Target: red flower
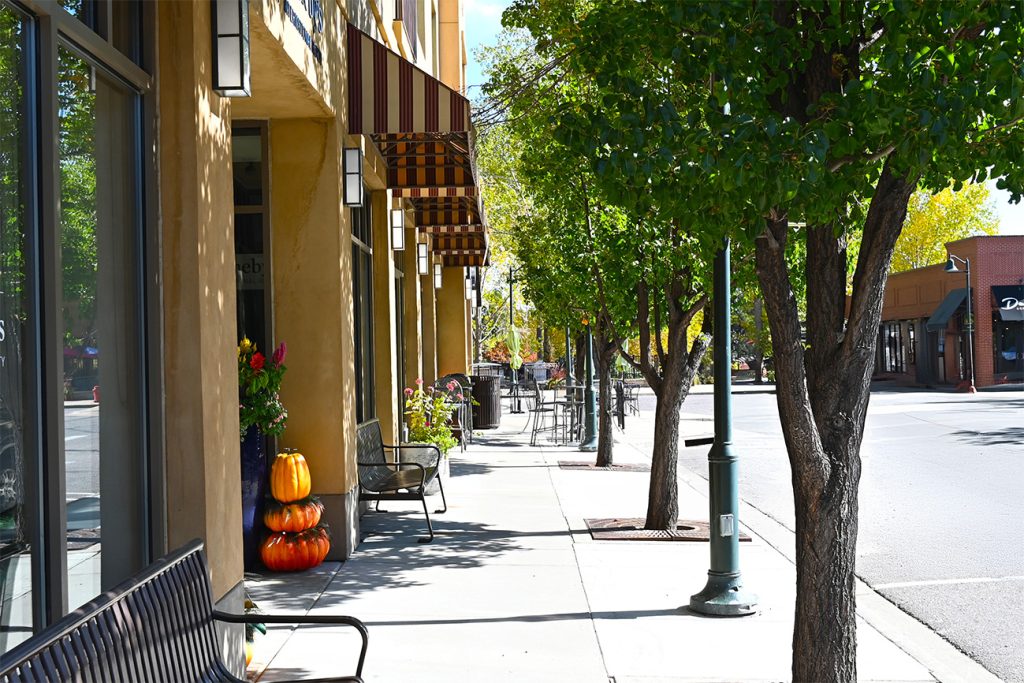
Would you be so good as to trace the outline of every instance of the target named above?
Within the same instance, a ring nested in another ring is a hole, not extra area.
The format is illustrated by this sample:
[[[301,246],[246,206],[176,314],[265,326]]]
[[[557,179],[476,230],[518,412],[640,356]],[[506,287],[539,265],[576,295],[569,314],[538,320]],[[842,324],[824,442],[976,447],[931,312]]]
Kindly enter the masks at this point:
[[[257,372],[261,371],[264,368],[265,358],[261,352],[255,352],[250,362],[250,367]]]

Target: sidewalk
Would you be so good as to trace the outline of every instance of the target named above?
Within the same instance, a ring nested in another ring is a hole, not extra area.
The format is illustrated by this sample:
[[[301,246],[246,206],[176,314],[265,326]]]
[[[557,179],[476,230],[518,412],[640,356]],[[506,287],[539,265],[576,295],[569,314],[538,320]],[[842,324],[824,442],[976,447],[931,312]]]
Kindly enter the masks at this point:
[[[754,541],[740,545],[745,584],[760,597],[758,615],[727,619],[702,617],[679,608],[704,586],[708,564],[707,542],[592,541],[583,519],[593,517],[643,517],[645,511],[649,473],[560,470],[558,460],[587,460],[591,457],[566,447],[529,447],[523,416],[504,416],[502,429],[482,433],[470,450],[452,455],[452,477],[445,483],[449,512],[433,518],[438,537],[431,545],[416,543],[425,526],[415,504],[385,503],[388,513],[368,513],[361,522],[365,539],[347,563],[328,563],[305,575],[269,574],[247,584],[254,599],[264,610],[352,614],[367,622],[371,639],[364,674],[365,680],[398,683],[435,681],[649,683],[676,681],[780,681],[789,679],[795,569],[779,549],[787,544],[785,529],[747,529]],[[328,629],[303,629],[299,631],[278,630],[257,638],[254,671],[273,665],[259,681],[350,673],[355,639]],[[930,669],[889,640],[920,624],[882,600],[899,614],[876,620],[890,637],[858,618],[860,681],[935,681]],[[680,518],[707,520],[707,483],[684,470],[680,482]],[[621,442],[615,450],[619,462],[643,463],[645,455]],[[970,660],[961,654],[964,680],[995,680],[975,677]],[[879,597],[864,586],[860,602],[872,605]]]

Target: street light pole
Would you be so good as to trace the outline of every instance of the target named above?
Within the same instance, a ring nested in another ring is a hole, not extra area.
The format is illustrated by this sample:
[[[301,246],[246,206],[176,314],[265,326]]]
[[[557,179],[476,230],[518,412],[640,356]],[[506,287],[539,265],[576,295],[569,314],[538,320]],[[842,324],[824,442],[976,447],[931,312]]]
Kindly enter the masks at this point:
[[[521,414],[522,412],[518,381],[518,369],[512,367],[512,361],[510,356],[510,368],[512,375],[512,394],[510,398],[510,413],[515,414]],[[509,278],[509,330],[512,331],[514,327],[513,309],[514,295],[514,269],[510,265]]]
[[[959,270],[956,265],[955,260],[965,264],[966,287],[967,291],[966,302],[966,319],[968,351],[969,379],[969,383],[968,393],[976,393],[975,378],[975,364],[973,348],[974,322],[972,312],[972,300],[970,270],[970,262],[969,258],[961,258],[950,253],[949,258],[945,267],[945,272],[958,272]]]
[[[715,440],[709,455],[710,551],[710,567],[706,586],[700,593],[691,596],[689,606],[692,611],[715,616],[738,616],[754,614],[757,609],[757,597],[742,590],[743,581],[739,565],[739,544],[737,458],[732,449],[731,355],[730,248],[728,238],[715,258],[713,292],[714,314],[713,363],[714,369],[714,410]]]
[[[598,447],[597,412],[597,403],[594,385],[593,339],[589,323],[586,327],[585,365],[584,416],[584,437],[578,449],[583,452],[595,452]]]
[[[570,327],[567,325],[565,329],[566,349],[566,384],[571,386],[574,382],[574,375],[572,349],[572,344]]]

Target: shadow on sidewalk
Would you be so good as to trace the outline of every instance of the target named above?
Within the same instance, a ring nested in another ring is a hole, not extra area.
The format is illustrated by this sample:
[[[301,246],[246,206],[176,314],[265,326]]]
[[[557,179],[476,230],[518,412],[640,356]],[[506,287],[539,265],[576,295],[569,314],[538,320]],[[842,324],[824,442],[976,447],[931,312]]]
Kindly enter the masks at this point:
[[[561,613],[516,615],[504,617],[491,617],[444,619],[375,620],[366,621],[367,626],[412,626],[505,623],[537,623],[572,620],[633,620],[646,618],[670,616],[676,617],[711,618],[686,609],[673,608],[662,609],[613,611],[596,612],[573,612]]]
[[[1008,444],[1024,444],[1024,427],[1008,427],[1001,430],[994,431],[980,432],[969,430],[963,430],[951,433],[953,436],[966,443],[974,445],[989,446]]]

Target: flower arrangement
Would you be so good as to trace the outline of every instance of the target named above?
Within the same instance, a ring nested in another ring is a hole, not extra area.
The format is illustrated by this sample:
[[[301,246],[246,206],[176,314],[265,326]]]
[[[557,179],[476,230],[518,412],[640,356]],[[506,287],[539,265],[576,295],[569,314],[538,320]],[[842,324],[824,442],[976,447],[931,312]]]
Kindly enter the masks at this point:
[[[408,388],[404,390],[406,398],[406,411],[409,442],[435,444],[443,454],[458,444],[448,423],[457,406],[445,393],[428,386],[424,389],[422,379],[416,379],[416,389]],[[451,381],[447,387],[450,392],[455,391],[457,384]],[[454,394],[453,398],[459,401],[463,400],[462,394]]]
[[[249,428],[255,425],[262,434],[273,436],[280,435],[284,431],[287,418],[287,411],[281,403],[279,397],[280,386],[286,368],[284,364],[287,348],[284,342],[274,351],[269,362],[250,340],[243,338],[238,347],[239,399],[240,435],[243,440]]]

